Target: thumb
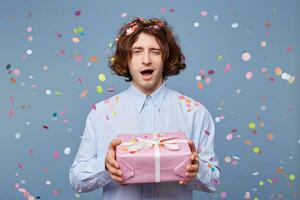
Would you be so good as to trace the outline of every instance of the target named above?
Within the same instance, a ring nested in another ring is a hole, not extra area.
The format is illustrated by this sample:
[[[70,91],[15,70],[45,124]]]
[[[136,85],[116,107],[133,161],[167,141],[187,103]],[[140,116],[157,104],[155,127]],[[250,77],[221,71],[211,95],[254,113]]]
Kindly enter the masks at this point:
[[[192,153],[196,153],[196,148],[192,140],[188,140],[188,142],[190,149]]]
[[[119,139],[116,139],[112,140],[112,141],[110,145],[110,148],[115,149],[117,148],[115,147],[121,144],[121,140]]]

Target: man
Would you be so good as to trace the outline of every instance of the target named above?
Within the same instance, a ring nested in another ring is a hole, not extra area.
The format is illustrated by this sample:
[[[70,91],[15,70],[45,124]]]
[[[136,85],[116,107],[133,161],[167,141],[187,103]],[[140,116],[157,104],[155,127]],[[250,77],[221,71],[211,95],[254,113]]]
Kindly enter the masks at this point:
[[[70,183],[77,192],[86,192],[103,187],[103,197],[110,200],[119,199],[192,199],[193,189],[208,192],[214,192],[219,182],[220,171],[217,158],[214,152],[214,123],[208,110],[198,102],[167,87],[165,81],[168,76],[179,74],[181,70],[185,69],[184,57],[172,31],[171,27],[165,21],[153,18],[149,19],[135,18],[120,29],[116,42],[116,50],[109,64],[112,70],[118,75],[126,77],[126,81],[132,81],[130,87],[125,91],[98,103],[90,112],[87,118],[83,137],[77,154],[70,171]],[[192,153],[191,158],[191,164],[186,167],[186,175],[189,181],[134,184],[122,185],[122,173],[116,160],[116,146],[122,143],[116,139],[118,134],[125,133],[135,133],[174,132],[183,130],[189,139],[189,145]]]

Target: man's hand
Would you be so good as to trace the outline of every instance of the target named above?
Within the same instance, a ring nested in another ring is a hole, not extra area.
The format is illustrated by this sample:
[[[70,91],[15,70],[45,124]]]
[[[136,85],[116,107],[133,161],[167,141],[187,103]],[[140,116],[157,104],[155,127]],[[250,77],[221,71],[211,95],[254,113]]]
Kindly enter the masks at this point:
[[[179,184],[186,184],[190,182],[195,176],[196,178],[199,168],[199,159],[194,143],[190,140],[189,139],[188,143],[191,150],[192,155],[191,156],[191,164],[186,167],[186,172],[185,174],[188,178],[188,180],[184,181],[179,181]]]
[[[110,173],[111,178],[115,181],[121,184],[122,180],[123,181],[122,177],[122,173],[116,160],[116,145],[117,147],[120,143],[121,145],[121,140],[117,139],[114,139],[110,144],[108,148],[105,160],[105,166],[106,170]]]

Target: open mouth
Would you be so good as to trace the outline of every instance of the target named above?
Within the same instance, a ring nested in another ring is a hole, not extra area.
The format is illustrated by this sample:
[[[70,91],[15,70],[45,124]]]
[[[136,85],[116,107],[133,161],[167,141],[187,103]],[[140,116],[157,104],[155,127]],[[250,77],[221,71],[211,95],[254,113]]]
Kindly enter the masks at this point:
[[[152,69],[146,69],[148,70],[144,70],[139,73],[141,73],[143,77],[147,78],[148,76],[148,78],[151,77],[152,73],[153,75],[154,70]]]

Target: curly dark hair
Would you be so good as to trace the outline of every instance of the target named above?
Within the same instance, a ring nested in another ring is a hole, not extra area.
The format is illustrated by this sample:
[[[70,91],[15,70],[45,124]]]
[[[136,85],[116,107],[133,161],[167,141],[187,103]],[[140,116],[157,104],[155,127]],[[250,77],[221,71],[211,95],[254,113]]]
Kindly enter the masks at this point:
[[[166,21],[162,19],[154,18],[147,19],[139,17],[135,17],[132,21],[122,26],[115,41],[114,45],[116,48],[114,53],[109,59],[108,64],[114,74],[121,76],[126,77],[125,81],[132,81],[132,77],[129,70],[128,64],[132,57],[131,50],[132,46],[137,40],[140,33],[144,33],[149,34],[154,36],[158,42],[162,51],[162,57],[164,65],[163,72],[163,79],[166,80],[168,76],[176,75],[186,68],[185,58],[180,48],[177,36],[173,34],[173,29]]]

